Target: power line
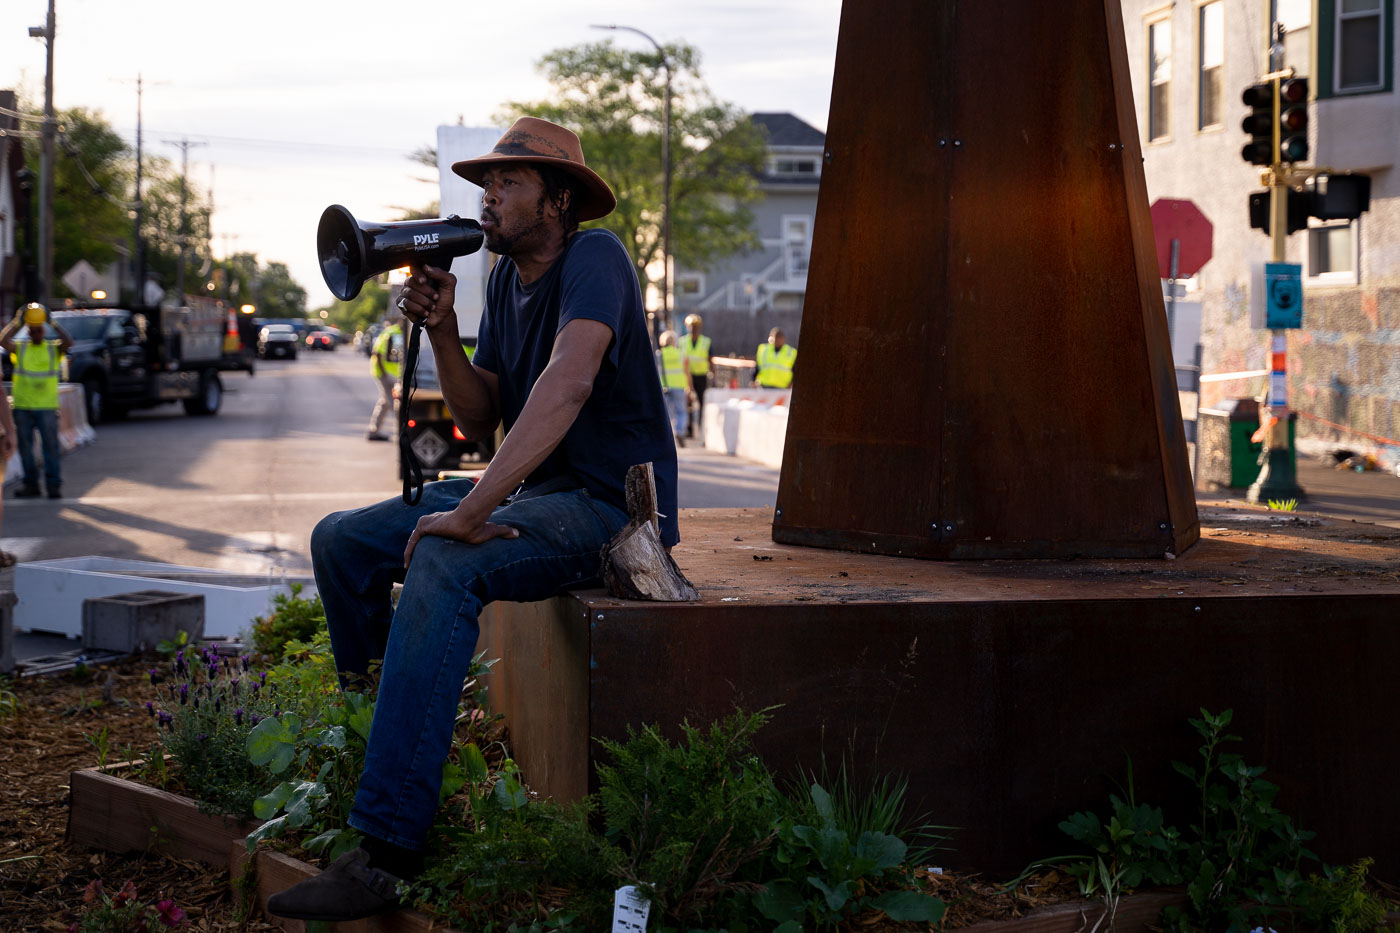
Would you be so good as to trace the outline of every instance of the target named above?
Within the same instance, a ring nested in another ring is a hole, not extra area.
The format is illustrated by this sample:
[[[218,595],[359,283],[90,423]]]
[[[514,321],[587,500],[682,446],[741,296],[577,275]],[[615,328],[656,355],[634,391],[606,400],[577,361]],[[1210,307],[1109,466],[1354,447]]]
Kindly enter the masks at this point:
[[[227,136],[189,132],[182,132],[152,129],[151,132],[210,142],[217,142],[251,147],[341,151],[368,153],[401,155],[410,156],[415,150],[407,148],[376,147],[333,143],[286,140],[276,140]]]

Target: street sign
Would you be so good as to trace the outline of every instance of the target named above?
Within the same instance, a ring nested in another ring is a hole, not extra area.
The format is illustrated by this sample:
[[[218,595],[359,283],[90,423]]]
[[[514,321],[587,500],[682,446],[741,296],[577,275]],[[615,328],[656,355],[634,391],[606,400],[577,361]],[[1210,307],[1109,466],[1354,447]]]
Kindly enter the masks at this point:
[[[1270,329],[1295,329],[1302,327],[1303,296],[1301,270],[1301,265],[1294,263],[1266,263],[1265,269],[1266,326]]]
[[[1176,278],[1188,278],[1196,274],[1212,256],[1213,242],[1213,225],[1191,200],[1161,198],[1152,204],[1150,210],[1155,238],[1160,278],[1170,278],[1172,273],[1171,265],[1172,243],[1176,239],[1178,246]]]
[[[61,279],[80,300],[85,300],[91,297],[91,293],[100,283],[100,277],[96,270],[85,260],[80,259]]]

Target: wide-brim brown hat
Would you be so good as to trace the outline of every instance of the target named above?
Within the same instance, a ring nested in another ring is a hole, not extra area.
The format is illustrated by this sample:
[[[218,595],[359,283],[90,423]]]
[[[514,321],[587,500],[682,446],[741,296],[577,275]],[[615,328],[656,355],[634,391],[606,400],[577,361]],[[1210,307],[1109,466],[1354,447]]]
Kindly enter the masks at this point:
[[[608,215],[616,206],[616,198],[606,182],[585,164],[580,142],[576,134],[566,128],[539,118],[522,117],[504,134],[490,153],[471,159],[455,162],[452,167],[455,173],[478,185],[489,166],[512,162],[543,163],[555,166],[569,173],[583,184],[574,191],[574,204],[579,222],[596,219]]]

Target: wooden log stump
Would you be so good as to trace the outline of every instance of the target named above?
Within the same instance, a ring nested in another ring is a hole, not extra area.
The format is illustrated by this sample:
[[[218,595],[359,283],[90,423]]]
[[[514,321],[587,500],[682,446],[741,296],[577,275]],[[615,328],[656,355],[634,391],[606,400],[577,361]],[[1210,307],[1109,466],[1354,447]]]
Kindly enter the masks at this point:
[[[659,601],[691,601],[700,599],[698,593],[676,564],[660,540],[654,472],[652,463],[631,466],[626,477],[627,508],[630,521],[611,541],[604,552],[603,577],[610,594],[619,598]]]

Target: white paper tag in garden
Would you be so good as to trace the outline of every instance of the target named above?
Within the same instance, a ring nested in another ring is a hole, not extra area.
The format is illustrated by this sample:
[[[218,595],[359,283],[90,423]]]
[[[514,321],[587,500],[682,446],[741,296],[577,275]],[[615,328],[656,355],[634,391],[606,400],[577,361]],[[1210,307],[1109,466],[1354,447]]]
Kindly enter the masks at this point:
[[[650,903],[636,886],[629,885],[617,889],[615,893],[612,933],[643,933],[646,929]]]

